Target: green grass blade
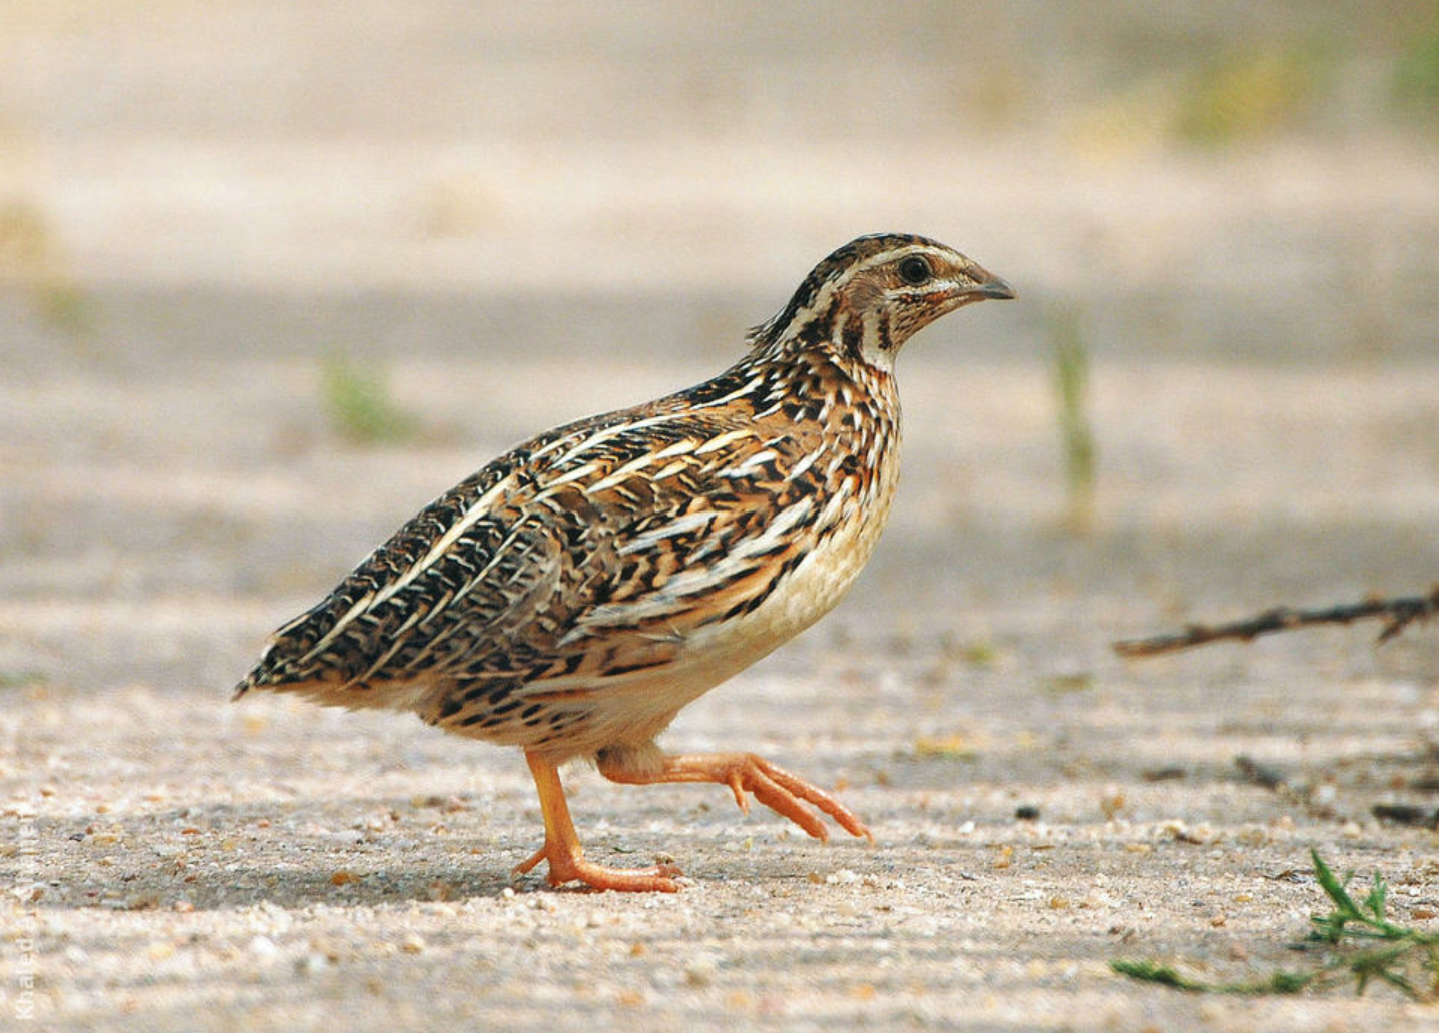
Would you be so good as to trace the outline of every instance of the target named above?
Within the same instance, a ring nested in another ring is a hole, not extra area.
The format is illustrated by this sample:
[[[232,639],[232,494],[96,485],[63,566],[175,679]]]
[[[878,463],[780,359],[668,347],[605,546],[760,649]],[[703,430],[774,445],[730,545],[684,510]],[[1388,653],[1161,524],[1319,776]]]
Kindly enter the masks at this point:
[[[1209,992],[1215,989],[1214,985],[1188,979],[1171,967],[1140,960],[1123,960],[1117,959],[1110,962],[1110,968],[1117,973],[1140,981],[1153,983],[1191,992]]]

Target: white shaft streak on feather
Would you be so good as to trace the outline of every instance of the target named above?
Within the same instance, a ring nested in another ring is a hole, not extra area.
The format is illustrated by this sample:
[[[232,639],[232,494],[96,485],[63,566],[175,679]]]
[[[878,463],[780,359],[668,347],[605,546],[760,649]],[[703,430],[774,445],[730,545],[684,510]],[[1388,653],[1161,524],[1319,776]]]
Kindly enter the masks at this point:
[[[414,626],[434,615],[443,612],[453,601],[453,594],[448,593],[427,607],[417,607],[393,633],[396,638],[400,638]]]
[[[675,442],[653,454],[653,459],[671,458],[675,456],[686,454],[695,450],[698,443],[694,439],[686,438]]]
[[[496,547],[487,563],[466,580],[465,584],[445,603],[432,608],[421,623],[427,623],[431,617],[459,604],[475,587],[483,583],[486,577],[508,553],[526,526],[523,520],[510,529],[509,534]],[[413,669],[440,644],[465,625],[461,621],[452,621],[450,626],[431,639],[404,665],[409,669]],[[362,677],[367,678],[379,668],[377,664]],[[389,660],[388,654],[384,659]]]
[[[431,548],[422,559],[410,567],[397,579],[376,593],[368,593],[355,603],[335,624],[298,662],[305,663],[320,655],[360,615],[380,605],[411,583],[428,569],[467,531],[480,519],[489,512],[491,502],[511,486],[512,478],[507,476],[479,496],[467,509],[463,515]]]
[[[805,497],[782,510],[761,534],[729,543],[728,553],[712,566],[686,569],[672,577],[655,597],[667,606],[670,599],[691,595],[727,581],[742,573],[752,559],[769,553],[786,538],[789,532],[800,523],[813,507],[812,498]]]
[[[477,498],[466,510],[461,519],[448,529],[420,561],[405,571],[403,575],[376,594],[372,606],[378,606],[404,588],[427,570],[449,550],[451,546],[480,520],[491,511],[490,504],[512,485],[513,478],[507,475]]]
[[[846,457],[843,453],[835,452],[826,466],[825,473],[827,478],[832,478],[837,470],[844,464]]]
[[[373,593],[366,593],[348,610],[324,636],[320,638],[312,648],[299,659],[298,664],[308,663],[321,654],[357,616],[368,609],[375,597]]]
[[[796,481],[806,473],[817,460],[824,449],[818,448],[806,454],[806,455],[788,471],[786,479],[791,482]]]
[[[839,520],[841,511],[852,491],[852,481],[846,479],[835,492],[830,496],[816,521],[817,532],[822,533]]]
[[[684,461],[679,460],[675,460],[653,474],[651,479],[656,482],[660,481],[688,469],[690,464]]]
[[[405,646],[406,642],[403,636],[396,635],[394,643],[389,649],[384,652],[362,673],[350,679],[345,683],[344,688],[350,688],[365,682],[388,662],[392,656]]]
[[[688,567],[669,579],[660,590],[647,593],[632,602],[601,605],[584,618],[561,639],[560,645],[566,645],[600,628],[638,623],[673,612],[678,600],[708,591],[752,572],[753,561],[770,553],[786,539],[792,529],[803,521],[813,507],[812,498],[806,497],[783,509],[761,534],[726,544],[727,551],[713,564]]]
[[[735,441],[751,436],[753,432],[747,429],[736,429],[725,432],[710,439],[695,449],[695,455],[704,455],[724,447]]]
[[[621,483],[654,462],[696,451],[697,441],[687,438],[676,442],[656,452],[643,454],[618,467],[601,479],[584,487],[585,494],[592,495],[600,493]]]
[[[778,458],[778,453],[772,449],[764,449],[747,457],[737,466],[724,469],[717,472],[717,476],[731,479],[745,477],[753,470],[772,460]]]
[[[559,466],[582,454],[587,450],[601,444],[621,434],[631,434],[637,431],[669,422],[692,419],[696,413],[706,409],[719,407],[744,396],[753,389],[756,381],[752,380],[729,395],[700,404],[695,404],[631,422],[620,422],[597,431],[586,438],[552,461],[552,465]],[[557,442],[533,453],[532,458],[548,452],[553,448],[560,447],[561,443]]]
[[[597,471],[600,467],[598,463],[592,460],[562,474],[546,482],[544,488],[535,497],[535,501],[541,501],[555,494],[560,487],[575,481],[580,480]]]
[[[465,628],[464,623],[457,621],[451,621],[448,626],[426,642],[423,648],[405,662],[405,669],[410,670],[422,669],[423,661],[439,646],[457,632]]]
[[[828,311],[830,307],[830,302],[837,288],[838,281],[832,280],[823,284],[809,304],[802,307],[796,311],[790,323],[792,330],[791,336],[796,332],[808,325],[816,315]],[[847,282],[852,272],[839,278],[839,281]]]
[[[685,514],[662,526],[642,532],[617,550],[618,555],[627,555],[647,551],[658,542],[702,528],[716,518],[717,514],[713,509],[694,513]]]
[[[743,385],[732,392],[696,408],[700,409],[725,405],[736,400],[747,397],[753,393],[763,378],[755,377],[748,381]]]
[[[496,547],[486,564],[472,575],[454,596],[449,605],[457,603],[462,599],[476,586],[482,583],[486,577],[499,563],[518,539],[525,526],[526,521],[522,520],[510,528],[507,535]]]

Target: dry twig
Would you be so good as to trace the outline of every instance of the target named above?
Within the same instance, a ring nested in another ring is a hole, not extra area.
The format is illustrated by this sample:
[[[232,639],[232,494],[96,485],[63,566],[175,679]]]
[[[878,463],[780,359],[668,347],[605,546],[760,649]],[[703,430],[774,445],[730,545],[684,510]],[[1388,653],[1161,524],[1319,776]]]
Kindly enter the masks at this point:
[[[1338,623],[1347,624],[1359,619],[1380,618],[1386,622],[1377,642],[1387,642],[1416,620],[1429,618],[1439,614],[1439,583],[1425,596],[1401,597],[1389,599],[1370,598],[1356,604],[1338,605],[1321,609],[1300,609],[1277,607],[1244,620],[1216,625],[1190,624],[1182,631],[1140,639],[1119,641],[1113,644],[1114,651],[1125,657],[1141,657],[1184,649],[1224,639],[1251,640],[1261,635],[1317,624]]]

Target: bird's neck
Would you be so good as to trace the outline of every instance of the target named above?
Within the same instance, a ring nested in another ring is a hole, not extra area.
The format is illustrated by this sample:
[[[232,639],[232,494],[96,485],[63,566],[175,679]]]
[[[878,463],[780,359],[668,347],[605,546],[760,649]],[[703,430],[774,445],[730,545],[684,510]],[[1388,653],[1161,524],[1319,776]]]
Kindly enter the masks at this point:
[[[847,303],[842,297],[829,296],[823,306],[805,306],[793,301],[775,318],[751,331],[749,342],[754,352],[778,358],[785,356],[799,357],[816,352],[827,353],[842,365],[869,366],[885,374],[892,373],[894,360],[905,335],[896,332],[889,311],[879,306],[860,308]]]
[[[748,385],[756,417],[782,413],[794,422],[816,421],[840,435],[897,437],[900,406],[893,373],[855,357],[845,349],[830,347],[823,343],[800,346],[798,342],[757,347],[730,371]]]

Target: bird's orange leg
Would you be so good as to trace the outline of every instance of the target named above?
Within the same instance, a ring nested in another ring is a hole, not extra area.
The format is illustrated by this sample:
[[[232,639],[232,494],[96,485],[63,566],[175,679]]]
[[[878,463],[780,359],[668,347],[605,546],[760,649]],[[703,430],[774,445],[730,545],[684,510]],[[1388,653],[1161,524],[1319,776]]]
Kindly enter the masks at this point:
[[[609,868],[585,860],[567,805],[556,763],[526,751],[526,758],[537,788],[546,832],[544,847],[512,870],[514,875],[526,873],[543,860],[548,862],[547,880],[553,887],[576,880],[600,890],[676,892],[679,888],[672,878],[681,873],[675,866],[666,864],[644,869]]]
[[[828,792],[792,773],[752,753],[728,753],[724,754],[680,754],[663,756],[661,766],[653,770],[625,764],[625,755],[600,758],[599,771],[609,780],[626,784],[651,784],[675,782],[711,782],[729,786],[741,810],[749,812],[747,792],[752,793],[758,801],[797,824],[808,834],[823,841],[828,840],[828,830],[822,821],[806,803],[829,815],[850,834],[873,841],[873,836],[859,817]]]

